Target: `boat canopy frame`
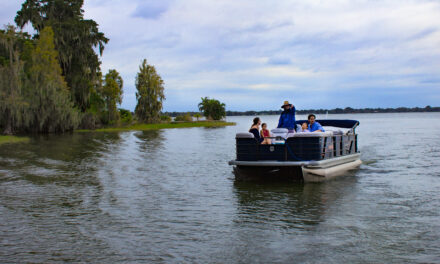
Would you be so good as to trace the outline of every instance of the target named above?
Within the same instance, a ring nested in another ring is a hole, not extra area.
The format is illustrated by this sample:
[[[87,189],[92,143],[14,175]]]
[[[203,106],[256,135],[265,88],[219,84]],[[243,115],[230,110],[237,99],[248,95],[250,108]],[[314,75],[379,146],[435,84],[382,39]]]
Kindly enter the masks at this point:
[[[330,126],[334,127],[352,129],[354,133],[354,131],[357,126],[359,126],[360,122],[357,120],[351,120],[347,119],[343,120],[337,119],[323,119],[321,120],[316,120],[316,122],[318,122],[323,126]],[[294,123],[297,125],[300,125],[304,123],[304,122],[308,124],[309,124],[308,120],[298,120]]]

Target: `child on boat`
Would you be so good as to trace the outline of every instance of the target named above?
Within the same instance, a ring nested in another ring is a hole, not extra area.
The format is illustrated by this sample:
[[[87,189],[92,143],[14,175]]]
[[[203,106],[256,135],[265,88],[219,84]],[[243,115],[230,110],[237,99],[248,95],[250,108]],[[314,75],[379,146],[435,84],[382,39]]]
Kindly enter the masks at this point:
[[[263,142],[260,144],[271,144],[271,139],[269,138],[270,136],[270,132],[267,128],[267,124],[265,123],[262,124],[262,129],[260,133],[261,134],[261,138],[263,138]]]
[[[309,128],[308,130],[308,125],[305,121],[304,123],[302,123],[300,132],[310,132]]]

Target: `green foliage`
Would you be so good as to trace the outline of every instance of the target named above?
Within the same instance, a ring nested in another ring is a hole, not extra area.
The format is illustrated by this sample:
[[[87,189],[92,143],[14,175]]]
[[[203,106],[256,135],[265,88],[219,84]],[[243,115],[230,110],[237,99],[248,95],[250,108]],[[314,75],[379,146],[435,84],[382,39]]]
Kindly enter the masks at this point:
[[[190,114],[188,113],[184,114],[186,115],[182,115],[175,117],[175,121],[181,121],[188,122],[192,122],[193,120]]]
[[[167,115],[161,115],[160,118],[161,121],[164,122],[169,122],[173,119],[169,116]]]
[[[16,132],[62,132],[76,128],[79,118],[78,112],[73,108],[73,104],[70,99],[68,88],[61,74],[61,69],[58,63],[56,51],[54,47],[52,27],[47,27],[40,32],[40,38],[35,44],[25,35],[18,32],[11,26],[5,31],[0,32],[0,46],[10,54],[2,54],[7,61],[8,66],[0,66],[0,127],[6,135]]]
[[[198,106],[200,111],[202,111],[204,115],[207,119],[218,120],[219,120],[226,116],[225,108],[225,104],[224,103],[220,103],[218,100],[214,99],[210,99],[207,97],[203,98],[201,98],[202,102],[200,102]]]
[[[91,90],[90,94],[90,98],[89,107],[83,117],[81,121],[80,128],[94,129],[102,124],[107,124],[108,117],[108,113],[106,110],[106,103],[102,94],[103,92],[103,78],[102,73],[100,70],[97,74],[94,86]]]
[[[201,117],[200,113],[196,113],[195,115],[194,113],[194,116],[197,120],[198,122],[200,117]]]
[[[117,70],[110,70],[103,78],[101,72],[98,72],[96,78],[94,85],[90,93],[90,104],[87,110],[87,114],[83,115],[83,119],[81,122],[80,128],[93,129],[102,125],[117,124],[120,119],[120,112],[117,108],[117,104],[120,104],[122,100],[123,88],[123,81]]]
[[[132,113],[128,110],[120,108],[119,111],[120,118],[123,123],[127,124],[132,122],[133,118]]]
[[[122,100],[123,88],[123,82],[122,78],[116,70],[112,69],[105,75],[104,84],[102,88],[102,94],[105,102],[107,115],[107,123],[111,124],[119,120],[119,115],[116,104],[121,104]]]
[[[71,89],[70,92],[75,103],[83,112],[89,107],[91,90],[92,90],[100,67],[100,62],[97,54],[95,53],[94,48],[98,48],[101,56],[108,39],[98,29],[98,25],[95,21],[84,19],[83,10],[82,11],[83,0],[26,0],[22,5],[15,18],[17,25],[22,28],[29,22],[39,34],[46,26],[52,26],[54,33],[54,39],[55,47],[59,54],[58,60],[68,85]]]
[[[90,106],[87,111],[90,113],[97,115],[98,115],[105,110],[105,105],[106,103],[102,95],[102,86],[101,89],[96,89],[99,87],[97,87],[91,90],[90,99]]]
[[[30,74],[26,84],[27,89],[25,98],[29,98],[29,111],[31,114],[30,129],[35,132],[62,132],[76,128],[79,122],[79,114],[74,108],[69,95],[69,91],[66,83],[61,75],[62,71],[58,63],[57,56],[53,40],[54,34],[51,27],[45,27],[40,33],[40,37],[37,42],[36,47],[32,55],[32,65],[30,68]]]
[[[19,43],[21,39],[26,37],[16,32],[16,29],[12,26],[8,26],[6,30],[0,31],[0,56],[2,59],[2,63],[0,66],[0,127],[4,134],[11,134],[22,126],[27,120],[24,120],[23,112],[28,108],[23,93],[23,85],[22,76],[24,76],[24,64],[20,59],[20,50]]]
[[[164,93],[164,83],[162,79],[156,72],[155,67],[147,64],[147,60],[145,58],[140,66],[136,78],[136,86],[137,90],[136,97],[138,101],[135,110],[135,114],[138,120],[143,122],[150,123],[158,122],[160,119],[160,113],[162,109],[162,102],[165,98]]]

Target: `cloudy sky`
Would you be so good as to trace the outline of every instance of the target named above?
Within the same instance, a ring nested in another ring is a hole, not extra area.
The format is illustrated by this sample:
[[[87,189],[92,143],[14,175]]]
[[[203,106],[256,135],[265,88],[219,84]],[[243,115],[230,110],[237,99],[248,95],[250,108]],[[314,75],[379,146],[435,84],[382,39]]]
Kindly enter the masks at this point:
[[[164,111],[195,111],[201,97],[215,98],[226,104],[228,110],[277,110],[285,99],[293,102],[298,109],[359,107],[440,106],[440,1],[418,0],[390,0],[386,1],[368,0],[312,0],[306,1],[284,0],[224,0],[220,1],[194,0],[84,0],[85,17],[97,21],[100,29],[110,40],[101,59],[103,73],[113,68],[120,72],[124,80],[124,96],[122,107],[133,110],[136,104],[134,79],[143,58],[154,66],[165,82],[165,96]],[[0,0],[0,24],[12,23],[16,13],[21,7],[21,0]]]

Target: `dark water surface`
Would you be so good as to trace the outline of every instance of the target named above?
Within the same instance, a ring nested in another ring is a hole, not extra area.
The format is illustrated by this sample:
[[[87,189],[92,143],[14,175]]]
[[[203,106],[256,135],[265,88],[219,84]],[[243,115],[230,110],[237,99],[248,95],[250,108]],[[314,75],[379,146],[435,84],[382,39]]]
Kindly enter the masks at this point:
[[[227,120],[237,122],[235,127],[174,129],[145,132],[99,133],[83,133],[33,138],[30,143],[0,145],[0,263],[53,263],[68,262],[107,263],[389,263],[440,263],[440,113],[331,115],[327,118],[351,118],[360,120],[359,135],[363,164],[359,170],[335,180],[319,184],[285,183],[237,182],[227,162],[235,157],[235,133],[249,129],[252,117],[232,117]],[[277,121],[277,116],[262,116],[272,129]]]

